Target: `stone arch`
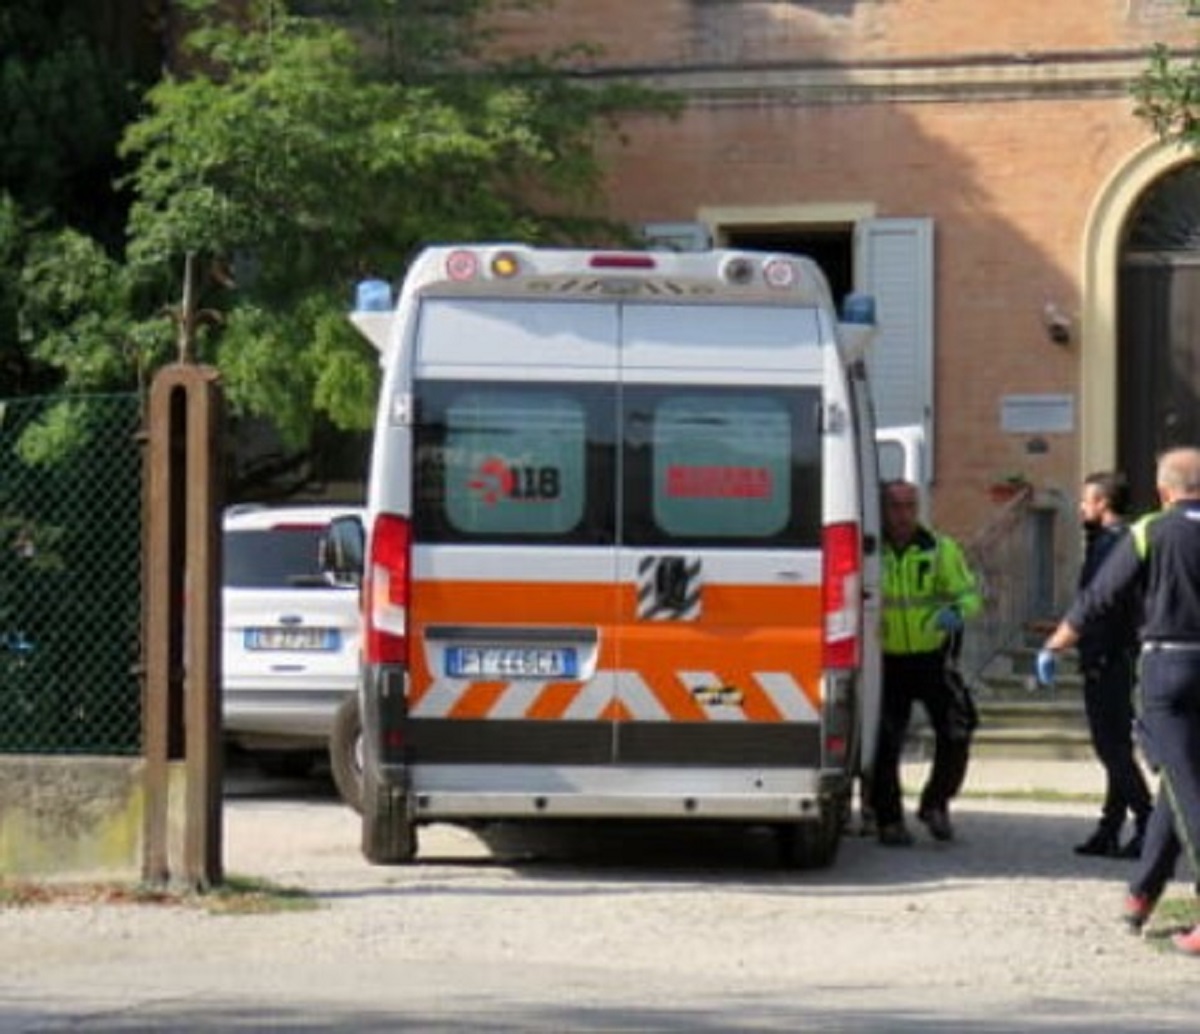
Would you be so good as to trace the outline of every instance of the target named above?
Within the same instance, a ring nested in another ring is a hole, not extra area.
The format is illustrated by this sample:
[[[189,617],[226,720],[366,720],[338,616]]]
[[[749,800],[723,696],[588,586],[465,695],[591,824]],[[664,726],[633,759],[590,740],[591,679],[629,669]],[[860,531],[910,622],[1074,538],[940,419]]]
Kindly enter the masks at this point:
[[[1117,452],[1117,339],[1118,269],[1123,239],[1129,216],[1146,191],[1161,177],[1180,166],[1197,160],[1196,152],[1182,145],[1151,142],[1132,154],[1103,185],[1089,213],[1084,233],[1079,382],[1080,406],[1080,460],[1082,472],[1115,467]]]

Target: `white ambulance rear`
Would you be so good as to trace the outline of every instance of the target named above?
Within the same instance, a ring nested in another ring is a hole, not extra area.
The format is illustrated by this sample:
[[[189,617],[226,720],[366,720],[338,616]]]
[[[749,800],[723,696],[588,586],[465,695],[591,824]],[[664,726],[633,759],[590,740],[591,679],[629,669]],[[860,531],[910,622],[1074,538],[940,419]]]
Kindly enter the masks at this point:
[[[869,757],[878,710],[878,474],[860,325],[838,324],[824,277],[812,262],[795,256],[726,251],[680,254],[465,245],[429,248],[414,261],[395,306],[384,283],[362,284],[355,322],[380,350],[384,375],[368,492],[364,575],[363,756],[363,851],[372,863],[402,863],[417,856],[417,827],[435,821],[624,819],[710,821],[769,826],[777,832],[783,860],[798,867],[827,866],[836,853],[859,757]]]

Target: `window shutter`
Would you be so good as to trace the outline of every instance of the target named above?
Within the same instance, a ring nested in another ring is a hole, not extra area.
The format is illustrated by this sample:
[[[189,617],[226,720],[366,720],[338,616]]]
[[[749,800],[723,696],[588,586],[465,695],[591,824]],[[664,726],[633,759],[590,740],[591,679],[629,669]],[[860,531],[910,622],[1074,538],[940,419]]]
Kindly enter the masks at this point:
[[[878,427],[917,424],[925,429],[925,474],[934,477],[933,316],[933,227],[931,218],[879,218],[860,221],[855,228],[855,273],[856,289],[875,296],[879,332],[868,359]]]

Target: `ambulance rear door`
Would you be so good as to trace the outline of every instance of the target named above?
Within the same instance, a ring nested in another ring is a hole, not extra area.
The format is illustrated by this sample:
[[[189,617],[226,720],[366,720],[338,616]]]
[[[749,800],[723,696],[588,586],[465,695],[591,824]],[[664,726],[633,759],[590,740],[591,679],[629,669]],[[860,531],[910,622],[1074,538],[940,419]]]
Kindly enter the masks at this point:
[[[420,306],[415,373],[414,534],[410,629],[413,645],[407,733],[414,762],[414,791],[428,794],[442,814],[483,814],[504,802],[565,788],[553,773],[565,766],[609,765],[613,755],[611,706],[614,694],[616,596],[614,436],[618,333],[617,305],[611,301],[470,297],[427,298]]]
[[[782,305],[641,303],[630,300],[621,306],[621,481],[616,756],[620,765],[675,768],[675,780],[689,780],[700,815],[761,808],[764,819],[796,817],[778,809],[795,807],[795,794],[811,792],[820,762],[821,679],[822,384],[824,355],[817,309]]]

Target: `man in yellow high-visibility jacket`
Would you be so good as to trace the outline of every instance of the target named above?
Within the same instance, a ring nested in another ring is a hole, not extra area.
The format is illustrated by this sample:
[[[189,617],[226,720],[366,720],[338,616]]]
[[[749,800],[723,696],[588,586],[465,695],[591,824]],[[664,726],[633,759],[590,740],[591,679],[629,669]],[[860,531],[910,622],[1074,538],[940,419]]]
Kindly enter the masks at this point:
[[[951,670],[952,652],[966,620],[983,608],[974,577],[958,543],[918,523],[918,488],[905,481],[890,481],[883,487],[883,633],[884,671],[883,702],[877,750],[871,777],[871,799],[881,845],[908,846],[914,841],[904,821],[900,779],[901,755],[914,701],[923,703],[935,735],[935,754],[930,774],[921,794],[918,815],[936,840],[946,841],[954,838],[948,807],[965,779],[970,738],[977,720],[973,704],[957,672]]]

